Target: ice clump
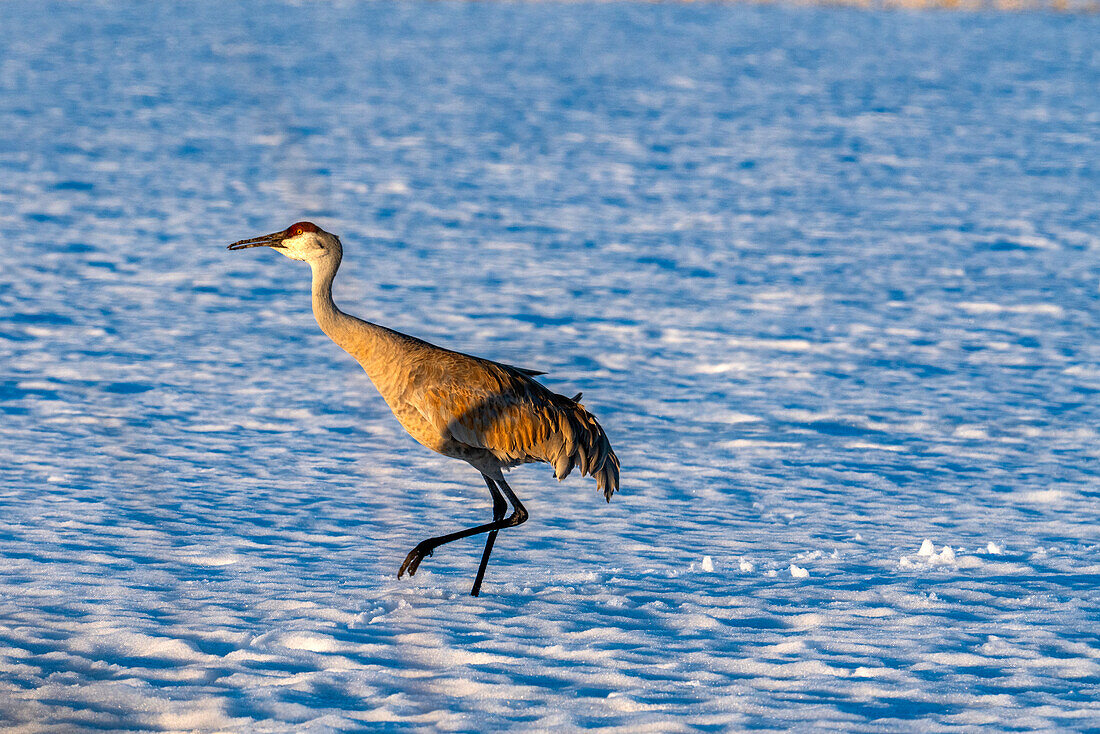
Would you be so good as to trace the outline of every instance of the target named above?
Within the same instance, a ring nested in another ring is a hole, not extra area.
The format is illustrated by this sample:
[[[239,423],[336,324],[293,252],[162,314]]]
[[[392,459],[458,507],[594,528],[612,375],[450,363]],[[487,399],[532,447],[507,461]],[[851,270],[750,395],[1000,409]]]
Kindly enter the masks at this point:
[[[703,571],[709,573],[714,572],[714,565],[711,556],[707,555],[703,557],[701,567]]]
[[[806,578],[809,576],[809,572],[806,568],[800,567],[792,563],[789,568],[790,573],[793,578]]]
[[[929,539],[925,539],[915,557],[902,556],[899,562],[901,568],[913,568],[943,565],[956,564],[956,551],[949,545],[944,545],[937,554],[934,543]],[[966,557],[972,561],[972,557]]]

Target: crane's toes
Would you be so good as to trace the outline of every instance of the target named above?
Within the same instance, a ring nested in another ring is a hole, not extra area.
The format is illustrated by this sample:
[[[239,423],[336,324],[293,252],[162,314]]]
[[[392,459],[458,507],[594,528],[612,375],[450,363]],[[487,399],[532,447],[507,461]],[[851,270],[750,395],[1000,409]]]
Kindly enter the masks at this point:
[[[414,575],[424,557],[432,555],[434,549],[422,542],[416,546],[407,556],[398,571],[398,578],[401,578],[407,571],[411,578]]]

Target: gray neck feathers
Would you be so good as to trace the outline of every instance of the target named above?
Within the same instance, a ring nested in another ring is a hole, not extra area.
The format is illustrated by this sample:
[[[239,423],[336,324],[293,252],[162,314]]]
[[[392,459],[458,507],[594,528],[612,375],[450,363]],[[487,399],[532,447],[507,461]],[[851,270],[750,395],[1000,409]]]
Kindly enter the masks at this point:
[[[335,306],[332,295],[332,284],[340,264],[339,258],[327,258],[310,264],[312,269],[312,305],[314,315],[322,331],[360,363],[374,382],[380,368],[381,348],[390,331],[376,325],[348,315]]]

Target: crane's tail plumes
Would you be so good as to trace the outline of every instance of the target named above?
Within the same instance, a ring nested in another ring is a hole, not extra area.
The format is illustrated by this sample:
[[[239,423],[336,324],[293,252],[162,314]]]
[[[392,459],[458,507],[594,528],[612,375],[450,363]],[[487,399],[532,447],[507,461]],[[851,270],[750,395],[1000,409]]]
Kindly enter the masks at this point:
[[[594,476],[598,487],[609,503],[613,493],[619,489],[620,462],[611,446],[606,434],[594,416],[575,400],[567,400],[568,404],[558,406],[557,429],[549,442],[546,459],[554,468],[556,477],[561,480],[570,474],[574,467],[579,467],[582,476]]]

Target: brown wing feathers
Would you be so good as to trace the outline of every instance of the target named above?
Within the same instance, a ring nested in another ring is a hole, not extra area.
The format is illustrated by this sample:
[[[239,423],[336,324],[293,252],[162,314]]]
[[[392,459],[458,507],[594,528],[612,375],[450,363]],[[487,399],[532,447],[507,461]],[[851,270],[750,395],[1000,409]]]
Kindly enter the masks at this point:
[[[605,433],[594,416],[580,404],[563,396],[554,396],[561,400],[554,408],[558,429],[547,443],[545,455],[540,457],[554,466],[556,476],[560,480],[568,476],[575,466],[579,467],[582,476],[595,476],[598,488],[608,501],[619,486],[619,461],[613,450]]]
[[[447,403],[445,411],[454,417],[449,423],[450,433],[456,440],[491,451],[501,461],[511,465],[542,460],[552,465],[560,481],[578,466],[583,476],[594,476],[599,490],[608,501],[619,486],[619,462],[604,431],[594,416],[579,403],[580,393],[573,399],[552,392],[537,382],[502,365],[481,362],[485,369],[481,389],[469,390],[469,384],[444,394],[434,391],[432,402],[441,409]]]

